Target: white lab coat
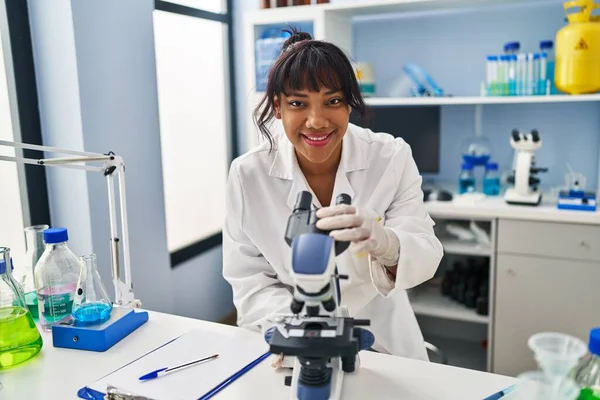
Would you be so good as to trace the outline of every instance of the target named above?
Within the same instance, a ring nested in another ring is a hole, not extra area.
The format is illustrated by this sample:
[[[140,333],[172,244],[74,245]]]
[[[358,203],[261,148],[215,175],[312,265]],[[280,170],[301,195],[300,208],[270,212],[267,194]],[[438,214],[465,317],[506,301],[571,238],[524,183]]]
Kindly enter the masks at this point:
[[[423,360],[428,360],[422,335],[409,301],[406,290],[428,280],[434,275],[443,254],[442,245],[432,232],[434,223],[424,208],[421,179],[408,144],[403,140],[384,133],[378,133],[350,124],[342,144],[342,157],[336,176],[332,204],[340,192],[351,195],[353,205],[376,212],[384,224],[398,235],[400,243],[400,258],[395,282],[390,281],[381,265],[367,257],[345,252],[336,259],[339,273],[348,275],[350,279],[341,281],[342,303],[348,306],[351,317],[371,319],[370,329],[376,337],[374,349],[392,354]],[[284,239],[284,232],[298,194],[301,190],[310,190],[298,165],[293,147],[284,134],[278,134],[275,138],[276,146],[271,153],[267,143],[237,158],[231,165],[227,187],[226,219],[223,231],[223,276],[232,285],[234,303],[238,312],[238,326],[261,330],[265,319],[270,313],[289,312],[293,284],[289,272],[291,268],[291,251]],[[314,205],[320,207],[318,200],[313,196]]]

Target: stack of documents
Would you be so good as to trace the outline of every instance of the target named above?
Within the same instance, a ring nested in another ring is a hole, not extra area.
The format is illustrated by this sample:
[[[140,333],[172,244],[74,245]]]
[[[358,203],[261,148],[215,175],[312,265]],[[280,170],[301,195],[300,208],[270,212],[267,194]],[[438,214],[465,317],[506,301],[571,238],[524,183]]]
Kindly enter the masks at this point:
[[[108,387],[118,388],[122,392],[147,397],[154,400],[197,399],[268,350],[268,344],[259,336],[249,338],[254,340],[240,340],[238,336],[199,330],[192,330],[91,384],[79,391],[79,397],[87,399],[102,399]],[[155,370],[178,365],[209,356],[218,353],[218,358],[182,369],[151,380],[141,381],[139,378]]]

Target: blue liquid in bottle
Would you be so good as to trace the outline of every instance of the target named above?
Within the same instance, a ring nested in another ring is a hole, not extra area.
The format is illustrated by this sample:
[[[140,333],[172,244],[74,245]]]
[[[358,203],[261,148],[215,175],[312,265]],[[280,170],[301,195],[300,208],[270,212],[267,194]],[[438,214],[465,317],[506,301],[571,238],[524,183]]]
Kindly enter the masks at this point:
[[[500,178],[498,172],[498,164],[493,162],[489,162],[486,166],[486,172],[483,179],[483,191],[485,195],[492,196],[496,196],[500,194]]]
[[[466,162],[462,164],[462,171],[459,177],[459,194],[462,194],[476,191],[476,182],[475,177],[473,172],[474,166],[470,163]]]

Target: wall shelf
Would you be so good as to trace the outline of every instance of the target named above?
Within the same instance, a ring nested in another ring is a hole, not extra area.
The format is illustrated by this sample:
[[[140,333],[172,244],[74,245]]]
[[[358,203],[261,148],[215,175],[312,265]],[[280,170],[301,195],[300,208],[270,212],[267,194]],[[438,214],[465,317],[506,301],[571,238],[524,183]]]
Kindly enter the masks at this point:
[[[485,316],[477,314],[474,309],[470,309],[461,304],[455,302],[448,298],[443,296],[438,292],[430,290],[415,290],[410,293],[409,297],[411,305],[415,314],[419,315],[435,317],[467,322],[486,324],[489,322],[489,316]]]
[[[492,249],[488,246],[474,242],[470,242],[453,238],[439,238],[441,242],[444,249],[445,254],[461,255],[472,256],[483,256],[487,257],[491,256]]]
[[[287,15],[293,15],[295,11],[299,10],[312,9],[322,11],[340,17],[347,18],[409,12],[426,12],[495,6],[499,5],[497,0],[390,0],[368,1],[363,0],[354,2],[340,3],[333,3],[318,5],[312,5],[267,9],[259,11],[264,15],[280,15],[286,11],[291,13]],[[540,3],[540,0],[503,0],[501,6],[522,5]],[[558,4],[562,4],[561,0],[549,0]],[[544,0],[547,4],[548,0]]]
[[[466,105],[489,104],[516,104],[539,103],[559,103],[582,102],[600,102],[600,94],[590,94],[588,95],[559,95],[537,96],[491,96],[487,97],[483,96],[461,97],[371,97],[365,98],[368,105],[375,106],[411,106],[434,105]]]

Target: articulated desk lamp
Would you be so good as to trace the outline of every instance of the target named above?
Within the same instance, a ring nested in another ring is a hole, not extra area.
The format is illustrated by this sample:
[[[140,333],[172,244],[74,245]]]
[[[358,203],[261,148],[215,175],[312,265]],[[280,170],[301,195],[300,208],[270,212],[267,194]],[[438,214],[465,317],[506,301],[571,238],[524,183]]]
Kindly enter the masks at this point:
[[[0,140],[0,146],[39,151],[73,156],[71,157],[39,159],[0,155],[0,160],[49,167],[61,167],[103,173],[107,180],[110,231],[111,270],[115,292],[115,300],[110,319],[100,325],[84,326],[79,325],[72,320],[52,326],[53,346],[61,347],[95,351],[104,351],[111,347],[143,324],[148,320],[148,312],[133,311],[141,306],[141,302],[135,298],[132,285],[125,190],[124,162],[122,158],[111,152],[104,154],[90,153]],[[115,204],[115,175],[118,180],[121,234],[120,238],[117,231],[117,220]],[[125,281],[121,281],[120,246],[122,242]],[[103,165],[86,165],[86,163],[103,163]]]

